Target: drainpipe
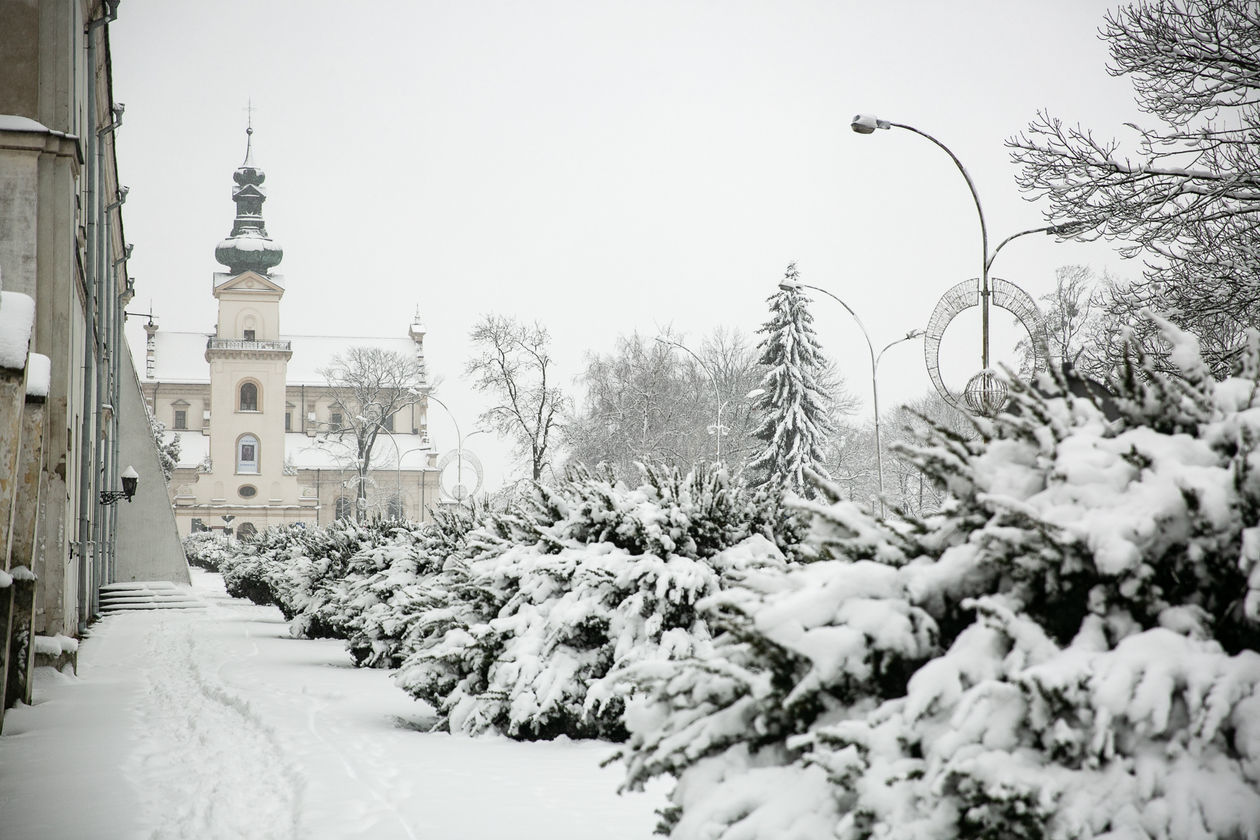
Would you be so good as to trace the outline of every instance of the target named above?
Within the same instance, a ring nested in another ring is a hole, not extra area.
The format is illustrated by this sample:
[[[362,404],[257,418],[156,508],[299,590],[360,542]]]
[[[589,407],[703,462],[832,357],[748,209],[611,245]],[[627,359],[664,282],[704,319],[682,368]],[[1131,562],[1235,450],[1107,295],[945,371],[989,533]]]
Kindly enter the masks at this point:
[[[99,142],[96,129],[97,52],[95,30],[116,19],[119,0],[106,0],[106,15],[88,22],[85,27],[87,58],[86,74],[88,92],[86,141],[87,184],[86,188],[87,242],[85,290],[85,322],[83,384],[80,433],[80,467],[78,505],[78,581],[77,594],[78,632],[80,636],[86,632],[89,612],[94,595],[91,578],[95,562],[92,556],[91,513],[96,507],[93,477],[97,429],[93,424],[96,387],[99,374],[96,363],[99,345],[96,290],[99,272],[97,261],[99,232],[98,225],[100,204],[98,180]]]
[[[118,353],[118,341],[116,323],[118,306],[116,278],[118,261],[111,258],[113,253],[110,217],[126,201],[127,187],[119,187],[117,200],[104,206],[99,230],[101,243],[98,265],[102,279],[98,290],[99,312],[103,349],[97,392],[103,395],[99,401],[111,405],[111,417],[108,425],[101,428],[105,435],[104,440],[97,439],[102,448],[100,458],[103,489],[114,489],[117,485],[115,447],[117,439],[118,417],[115,370]],[[116,507],[100,505],[98,511],[96,541],[100,558],[96,574],[99,586],[110,582],[116,515]],[[98,148],[103,160],[105,139],[121,122],[121,107],[114,106],[112,123],[98,131]]]
[[[132,245],[126,245],[122,256],[113,261],[111,276],[114,282],[111,293],[112,307],[111,329],[114,340],[114,351],[111,357],[111,403],[114,407],[114,432],[109,453],[110,479],[107,486],[112,489],[120,485],[120,469],[121,390],[120,383],[122,342],[126,339],[122,332],[123,318],[123,304],[121,296],[124,290],[118,282],[119,265],[124,266],[123,277],[127,277],[125,267],[133,249]],[[107,582],[114,582],[116,578],[117,525],[119,510],[116,504],[108,507],[109,524],[108,562],[106,568]],[[125,199],[125,187],[120,203]]]

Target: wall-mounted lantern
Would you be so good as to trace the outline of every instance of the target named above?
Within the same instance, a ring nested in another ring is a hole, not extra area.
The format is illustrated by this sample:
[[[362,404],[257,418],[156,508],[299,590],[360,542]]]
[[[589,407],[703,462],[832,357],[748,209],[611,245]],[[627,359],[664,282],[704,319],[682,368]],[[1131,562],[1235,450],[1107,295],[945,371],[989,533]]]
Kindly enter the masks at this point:
[[[119,499],[126,499],[129,504],[137,489],[139,476],[134,467],[128,466],[121,475],[122,490],[103,490],[100,494],[100,504],[105,505],[115,504]]]

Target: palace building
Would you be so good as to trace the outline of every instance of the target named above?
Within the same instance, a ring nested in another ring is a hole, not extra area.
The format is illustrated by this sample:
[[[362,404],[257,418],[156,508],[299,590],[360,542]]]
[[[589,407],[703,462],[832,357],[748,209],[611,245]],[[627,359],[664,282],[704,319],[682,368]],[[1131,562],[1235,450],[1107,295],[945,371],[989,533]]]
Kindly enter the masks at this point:
[[[243,537],[273,526],[301,522],[319,524],[354,515],[357,507],[366,504],[366,514],[423,521],[440,496],[435,454],[428,435],[423,325],[418,314],[398,337],[336,337],[287,334],[281,331],[281,306],[286,280],[274,271],[283,258],[282,248],[268,236],[262,214],[265,174],[253,161],[251,127],[244,161],[233,174],[236,214],[230,235],[216,246],[215,257],[227,270],[213,274],[212,293],[217,302],[217,322],[213,333],[168,332],[148,322],[142,391],[154,416],[179,438],[181,456],[168,487],[180,534],[228,528]],[[357,347],[382,350],[418,371],[412,402],[373,421],[378,433],[367,472],[359,471],[352,418],[374,415],[331,386],[325,373]]]

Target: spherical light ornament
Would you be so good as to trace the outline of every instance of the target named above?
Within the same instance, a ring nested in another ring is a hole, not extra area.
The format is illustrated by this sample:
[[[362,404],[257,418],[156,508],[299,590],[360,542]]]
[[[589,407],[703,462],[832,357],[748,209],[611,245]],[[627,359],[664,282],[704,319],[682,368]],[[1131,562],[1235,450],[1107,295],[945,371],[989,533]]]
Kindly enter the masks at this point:
[[[994,369],[985,369],[973,376],[968,382],[964,390],[964,400],[971,411],[982,416],[991,417],[997,414],[1006,404],[1009,394],[1009,389],[1005,380]]]

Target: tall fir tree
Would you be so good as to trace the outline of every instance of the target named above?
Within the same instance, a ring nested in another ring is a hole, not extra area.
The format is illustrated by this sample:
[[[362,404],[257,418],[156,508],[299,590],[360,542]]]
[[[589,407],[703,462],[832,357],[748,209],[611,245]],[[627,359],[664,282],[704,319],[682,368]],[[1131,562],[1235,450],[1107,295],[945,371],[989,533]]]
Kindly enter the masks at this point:
[[[768,299],[772,317],[757,331],[764,337],[759,341],[760,363],[768,368],[761,384],[762,393],[755,400],[754,411],[763,418],[753,436],[766,445],[749,463],[749,470],[767,482],[802,495],[813,495],[805,482],[808,471],[827,477],[824,465],[827,441],[834,431],[832,416],[834,399],[825,384],[828,373],[828,363],[817,340],[808,306],[810,299],[799,286],[799,274],[793,262],[786,268],[784,285]]]

